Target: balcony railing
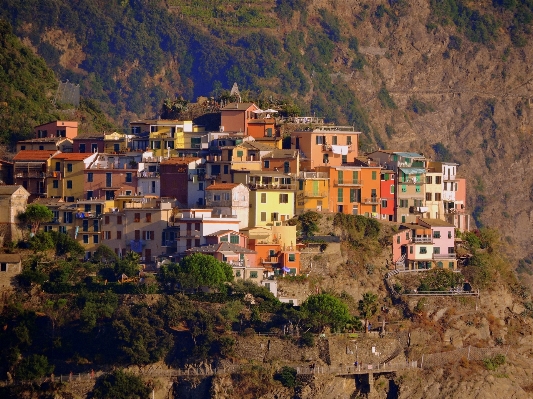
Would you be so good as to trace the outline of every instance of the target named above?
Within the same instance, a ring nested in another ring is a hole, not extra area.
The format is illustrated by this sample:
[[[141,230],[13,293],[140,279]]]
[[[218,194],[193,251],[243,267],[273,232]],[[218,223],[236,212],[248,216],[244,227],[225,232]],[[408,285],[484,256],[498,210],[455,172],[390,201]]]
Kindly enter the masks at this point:
[[[166,240],[162,242],[162,246],[167,247],[177,247],[177,240]]]
[[[22,172],[16,172],[15,174],[15,178],[42,178],[44,179],[47,175],[47,174],[43,172],[33,171],[26,171]]]
[[[142,171],[137,173],[137,177],[142,178],[156,178],[160,177],[160,173],[158,172],[152,172]]]
[[[408,177],[402,181],[397,182],[404,185],[423,184],[424,184],[426,180],[422,179],[417,179],[414,177]]]
[[[298,178],[305,179],[325,179],[329,178],[329,176],[327,172],[300,172],[298,176]]]
[[[363,181],[361,180],[357,180],[347,179],[345,180],[334,180],[334,185],[337,186],[359,186],[363,185]]]
[[[249,188],[254,190],[259,189],[264,189],[285,190],[295,190],[297,185],[293,184],[267,184],[253,183],[249,183]]]
[[[427,212],[428,212],[429,208],[428,207],[418,206],[410,206],[409,209],[409,213],[416,214],[421,214]]]
[[[431,237],[412,237],[410,240],[411,243],[433,243],[433,238]]]
[[[301,192],[297,194],[297,199],[314,198],[324,198],[328,197],[328,192],[326,191],[320,191],[318,192]]]
[[[261,258],[261,263],[266,264],[275,264],[279,263],[279,258],[276,256],[270,256],[266,258]]]
[[[232,207],[233,205],[237,205],[238,201],[239,203],[241,201],[225,200],[206,200],[206,206],[209,207]]]
[[[362,202],[365,204],[369,204],[376,205],[380,203],[380,198],[378,197],[371,197],[369,198],[364,198]]]
[[[337,145],[323,144],[322,147],[323,151],[332,151],[332,147],[334,146],[343,147],[348,147],[348,151],[350,151],[352,150],[352,146],[351,144],[345,145]]]
[[[433,259],[454,259],[456,258],[456,254],[455,253],[441,254],[435,254],[434,252],[433,257]]]

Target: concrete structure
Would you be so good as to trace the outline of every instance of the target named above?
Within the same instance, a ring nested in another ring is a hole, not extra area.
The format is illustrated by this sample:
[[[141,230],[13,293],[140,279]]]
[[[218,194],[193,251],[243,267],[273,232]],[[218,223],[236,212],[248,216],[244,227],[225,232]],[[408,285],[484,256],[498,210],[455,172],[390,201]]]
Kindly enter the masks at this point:
[[[295,214],[299,215],[308,211],[317,211],[315,212],[329,211],[329,203],[328,199],[329,195],[329,172],[300,172],[297,177],[298,181],[298,185],[296,193],[296,199]]]
[[[248,228],[249,218],[250,200],[249,202],[250,191],[247,187],[240,183],[220,183],[211,185],[206,188],[206,199],[205,203],[207,208],[213,209],[213,215],[221,215],[226,216],[231,215],[236,216],[239,221],[239,228]]]
[[[83,188],[87,199],[96,198],[108,200],[112,200],[120,195],[136,195],[138,184],[138,168],[130,163],[129,158],[119,154],[111,154],[99,153],[93,155],[91,159],[93,161],[85,168],[84,174]]]
[[[62,198],[67,202],[71,202],[86,198],[85,176],[84,172],[98,156],[98,154],[74,153],[57,153],[50,160],[50,166],[47,175],[46,185],[47,189],[47,197]]]
[[[220,132],[242,132],[246,135],[249,135],[248,128],[249,122],[253,119],[255,119],[254,111],[259,110],[259,107],[252,103],[241,103],[235,102],[227,105],[221,109],[221,121]]]
[[[425,187],[425,205],[428,209],[426,214],[431,218],[444,219],[444,207],[442,199],[442,188],[443,190],[441,163],[433,162],[428,162],[427,170],[425,178],[426,182]]]
[[[20,274],[22,270],[21,260],[21,256],[18,254],[0,254],[0,292],[5,292],[10,290],[17,285],[16,280],[16,276]]]
[[[382,220],[395,221],[395,211],[396,207],[395,196],[395,173],[391,170],[383,169],[381,172],[380,197],[381,199],[381,207],[380,211]]]
[[[101,153],[105,153],[105,148],[104,135],[100,135],[96,136],[88,136],[76,137],[73,141],[73,152],[78,153],[94,153],[96,152]]]
[[[56,150],[63,152],[73,152],[73,140],[69,138],[61,137],[49,137],[47,138],[40,138],[25,140],[18,141],[16,145],[17,151],[26,150],[47,150],[51,151]]]
[[[454,225],[439,219],[426,219],[418,218],[418,225],[431,228],[433,240],[433,263],[434,267],[441,268],[445,267],[449,269],[455,270],[457,266],[455,250],[455,227]]]
[[[186,157],[182,158],[172,158],[164,160],[160,163],[160,179],[165,183],[161,185],[161,197],[176,198],[180,207],[193,207],[204,206],[205,202],[205,170],[203,166],[204,160],[197,157]]]
[[[0,240],[4,243],[8,241],[16,241],[22,239],[24,226],[21,226],[18,220],[18,215],[26,210],[27,203],[30,196],[29,192],[21,186],[15,185],[11,185],[9,186],[0,186]]]

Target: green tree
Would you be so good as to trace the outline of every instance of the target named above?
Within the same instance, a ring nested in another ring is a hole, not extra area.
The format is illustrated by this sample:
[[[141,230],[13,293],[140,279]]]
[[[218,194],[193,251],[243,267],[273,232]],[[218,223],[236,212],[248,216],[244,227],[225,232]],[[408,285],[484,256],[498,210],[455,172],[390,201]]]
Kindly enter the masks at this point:
[[[195,253],[182,259],[179,264],[179,281],[183,288],[190,289],[197,289],[201,287],[220,288],[227,282],[233,281],[233,272],[231,266],[224,262],[218,260],[212,256],[198,253]]]
[[[95,399],[149,399],[152,389],[143,382],[141,378],[133,374],[121,370],[117,370],[109,374],[104,375],[98,379],[92,392],[92,397]]]
[[[50,234],[55,244],[56,256],[70,256],[70,258],[79,258],[85,253],[85,249],[83,247],[79,242],[72,238],[67,234],[56,231],[51,231],[47,233]]]
[[[46,356],[37,354],[33,354],[23,359],[15,369],[15,375],[17,379],[22,380],[33,380],[44,376],[52,373],[54,366],[49,364]]]
[[[118,257],[116,253],[109,247],[107,245],[101,244],[100,244],[95,252],[93,257],[92,259],[94,262],[101,263],[105,265],[112,264],[118,261]]]
[[[316,294],[308,297],[302,305],[301,310],[305,313],[307,322],[311,328],[320,331],[324,329],[327,325],[333,328],[342,328],[350,321],[351,317],[348,308],[344,302],[335,296],[328,294]]]
[[[43,205],[37,204],[31,204],[27,206],[26,210],[18,215],[19,222],[29,225],[32,233],[35,234],[37,233],[41,224],[51,221],[53,219],[53,215],[52,211]]]
[[[370,292],[368,292],[363,294],[363,298],[359,301],[359,305],[358,307],[361,315],[365,320],[365,326],[368,326],[368,319],[372,317],[377,311],[378,307],[378,295]],[[365,331],[368,331],[368,328],[365,328]]]

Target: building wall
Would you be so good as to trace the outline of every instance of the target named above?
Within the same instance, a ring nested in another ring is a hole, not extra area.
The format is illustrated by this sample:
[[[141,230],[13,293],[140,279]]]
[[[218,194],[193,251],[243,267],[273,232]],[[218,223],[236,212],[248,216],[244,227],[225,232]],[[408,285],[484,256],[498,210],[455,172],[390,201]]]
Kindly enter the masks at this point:
[[[381,175],[380,189],[381,207],[381,220],[395,221],[395,211],[396,207],[395,196],[394,173],[389,171],[387,172],[382,172]]]
[[[52,158],[47,181],[47,189],[48,197],[61,198],[65,199],[68,197],[74,198],[74,200],[81,199],[85,199],[84,180],[84,175],[85,163],[81,160],[56,159]],[[72,171],[68,172],[68,165],[72,165]],[[59,172],[60,175],[54,177],[54,172]],[[54,188],[54,181],[57,186],[58,187]],[[59,164],[59,171],[56,169],[58,168],[57,164]]]
[[[442,219],[444,218],[444,212],[442,198],[442,183],[437,183],[438,179],[437,178],[442,176],[441,173],[435,172],[437,173],[426,173],[425,196],[425,206],[428,207],[428,214],[429,218]],[[428,199],[430,195],[431,200]]]
[[[104,153],[105,144],[102,136],[97,138],[78,138],[73,141],[73,153],[92,153],[96,152],[100,153]],[[85,148],[82,147],[85,146]]]
[[[362,189],[362,202],[360,208],[360,214],[365,215],[363,216],[378,218],[381,213],[381,202],[380,198],[381,180],[380,174],[381,168],[377,167],[362,167],[360,174],[363,182]]]
[[[25,228],[19,224],[17,216],[26,210],[26,208],[29,196],[25,190],[17,190],[11,195],[0,195],[0,236],[3,240],[3,242],[19,240],[23,238],[23,233],[22,229]]]
[[[0,265],[2,265],[2,268],[0,268],[0,292],[4,292],[9,290],[15,286],[16,286],[16,276],[20,274],[22,270],[21,262],[2,262],[0,259]],[[3,267],[6,270],[2,270]]]
[[[298,189],[296,193],[296,204],[295,213],[299,215],[308,211],[327,212],[329,209],[329,178],[324,178],[316,179],[300,179],[298,182]]]
[[[188,188],[188,177],[188,172],[187,167],[173,164],[170,165],[160,164],[160,171],[161,181],[166,182],[161,185],[161,197],[167,197],[176,198],[183,207],[188,203]]]
[[[264,226],[262,227],[275,225],[273,218],[276,212],[278,215],[278,221],[288,220],[294,216],[294,205],[295,195],[294,191],[286,190],[250,190],[250,208],[249,227]],[[280,194],[287,195],[288,199],[286,203],[280,203]],[[262,203],[262,194],[266,195],[266,200]]]
[[[73,138],[77,136],[78,130],[78,122],[72,121],[56,121],[38,126],[34,128],[35,136],[36,138],[45,137],[57,137],[57,130],[65,130],[65,133],[64,137]],[[46,130],[46,134],[39,134],[39,130],[45,132]]]
[[[277,135],[276,132],[274,120],[273,117],[269,119],[255,120],[253,118],[251,123],[248,123],[248,128],[247,133],[251,136],[258,139],[265,137],[274,137]]]
[[[106,199],[106,193],[109,192],[113,194],[109,199],[119,195],[127,195],[126,192],[130,191],[132,196],[136,194],[138,184],[137,169],[86,169],[84,172],[84,179],[83,184],[85,198],[92,190],[92,197],[102,199]],[[111,174],[111,183],[110,187],[107,187],[107,174]],[[89,181],[90,177],[92,173],[92,181]],[[128,182],[128,178],[132,180]]]
[[[340,166],[342,163],[342,155],[334,154],[330,148],[333,142],[333,137],[337,137],[337,145],[348,145],[348,137],[351,137],[351,144],[346,156],[347,162],[352,162],[358,154],[358,132],[342,132],[320,131],[307,132],[305,131],[294,131],[291,135],[291,149],[299,149],[305,154],[306,158],[311,159],[312,168],[320,166]],[[317,144],[317,137],[325,137],[326,144]],[[327,163],[324,162],[324,154],[327,154]],[[296,144],[298,140],[299,148]]]

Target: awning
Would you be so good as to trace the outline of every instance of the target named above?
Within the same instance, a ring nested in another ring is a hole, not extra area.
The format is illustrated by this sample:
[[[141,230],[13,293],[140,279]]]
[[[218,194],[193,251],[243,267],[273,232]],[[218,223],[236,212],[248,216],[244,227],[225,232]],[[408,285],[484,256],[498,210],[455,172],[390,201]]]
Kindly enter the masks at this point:
[[[285,266],[281,269],[283,272],[290,272],[290,269]]]

